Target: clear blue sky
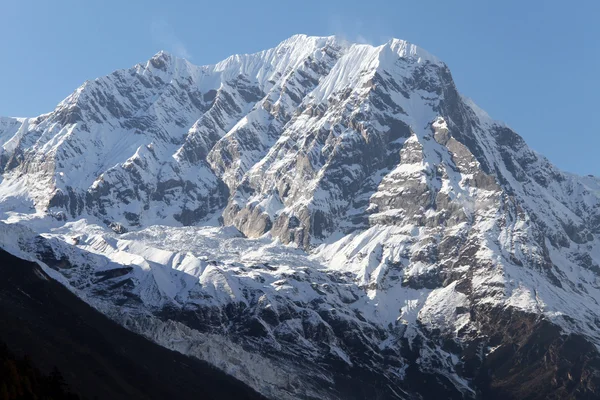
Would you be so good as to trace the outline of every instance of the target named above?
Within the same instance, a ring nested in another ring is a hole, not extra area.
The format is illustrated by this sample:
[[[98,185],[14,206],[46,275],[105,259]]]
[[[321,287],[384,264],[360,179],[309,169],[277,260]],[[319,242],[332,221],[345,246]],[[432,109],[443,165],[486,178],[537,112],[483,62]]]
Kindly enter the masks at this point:
[[[501,1],[473,0],[361,0],[245,1],[117,0],[0,0],[0,116],[34,116],[52,110],[55,105],[83,82],[145,60],[161,49],[187,57],[196,64],[214,63],[233,53],[248,53],[271,47],[295,33],[318,35],[339,34],[351,40],[380,44],[394,37],[411,41],[439,57],[449,65],[460,91],[471,98],[495,118],[505,121],[525,138],[530,145],[563,169],[582,174],[600,175],[600,114],[598,109],[600,89],[600,0],[506,0]]]

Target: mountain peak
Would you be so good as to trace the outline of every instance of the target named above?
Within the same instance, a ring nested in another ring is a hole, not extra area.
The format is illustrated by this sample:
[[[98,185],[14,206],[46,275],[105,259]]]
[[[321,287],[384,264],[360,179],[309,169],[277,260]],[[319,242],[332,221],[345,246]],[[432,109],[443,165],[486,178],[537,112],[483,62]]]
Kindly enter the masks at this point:
[[[420,47],[405,40],[393,38],[386,43],[386,46],[388,46],[402,58],[414,58],[421,62],[426,62],[428,61],[436,64],[442,62],[438,58]]]
[[[167,70],[168,66],[174,58],[171,54],[163,50],[161,50],[153,56],[148,62],[151,66],[157,69],[165,71]]]
[[[276,48],[284,48],[289,47],[311,49],[318,47],[322,47],[328,44],[334,44],[343,49],[348,49],[353,46],[366,46],[374,48],[379,48],[388,47],[398,54],[402,58],[414,58],[423,62],[428,61],[434,63],[442,62],[435,56],[418,46],[405,40],[396,38],[392,38],[388,42],[378,45],[349,40],[341,35],[319,36],[312,36],[304,34],[296,34],[281,42]]]
[[[168,57],[172,56],[170,55],[172,54],[165,50],[160,50],[151,58],[157,58]]]

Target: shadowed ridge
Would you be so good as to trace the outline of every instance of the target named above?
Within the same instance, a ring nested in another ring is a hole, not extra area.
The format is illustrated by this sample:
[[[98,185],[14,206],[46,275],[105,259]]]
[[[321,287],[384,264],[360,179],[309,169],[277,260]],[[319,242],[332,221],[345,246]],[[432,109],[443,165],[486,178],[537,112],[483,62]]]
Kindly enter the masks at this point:
[[[240,382],[204,362],[161,347],[121,327],[85,303],[59,283],[49,278],[37,264],[22,260],[0,249],[0,273],[3,278],[0,283],[0,342],[5,342],[10,350],[18,355],[26,355],[45,374],[57,367],[69,387],[86,398],[109,399],[263,399],[260,395]]]

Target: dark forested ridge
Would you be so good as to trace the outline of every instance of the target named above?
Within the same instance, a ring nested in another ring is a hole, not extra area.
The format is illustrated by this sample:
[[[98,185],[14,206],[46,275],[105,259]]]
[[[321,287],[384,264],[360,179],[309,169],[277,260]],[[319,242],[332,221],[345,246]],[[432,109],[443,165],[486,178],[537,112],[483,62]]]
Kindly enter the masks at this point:
[[[123,328],[85,303],[59,283],[49,278],[37,264],[22,260],[0,249],[0,343],[6,343],[0,347],[0,367],[10,372],[0,380],[0,399],[187,399],[261,399],[262,397],[244,384],[205,363],[161,347]]]
[[[34,399],[47,400],[80,400],[79,396],[71,392],[66,384],[62,375],[58,369],[54,368],[49,375],[44,374],[37,368],[33,364],[29,357],[18,357],[8,349],[4,343],[0,343],[0,400]]]

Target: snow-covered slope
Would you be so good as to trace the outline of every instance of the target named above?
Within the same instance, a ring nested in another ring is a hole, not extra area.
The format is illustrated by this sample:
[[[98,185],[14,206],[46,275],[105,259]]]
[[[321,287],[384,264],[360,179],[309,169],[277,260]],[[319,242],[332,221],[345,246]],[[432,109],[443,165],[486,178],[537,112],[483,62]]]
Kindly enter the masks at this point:
[[[2,242],[54,266],[81,297],[129,328],[165,346],[206,359],[273,398],[382,398],[507,396],[512,397],[579,394],[595,396],[599,372],[594,365],[600,343],[600,186],[597,179],[563,173],[527,147],[522,138],[458,93],[446,64],[414,45],[395,39],[380,46],[349,43],[338,38],[297,35],[269,50],[249,55],[235,55],[215,65],[198,67],[161,51],[146,63],[86,83],[49,113],[32,119],[0,118],[1,167],[0,202]],[[530,353],[530,341],[541,350]]]

